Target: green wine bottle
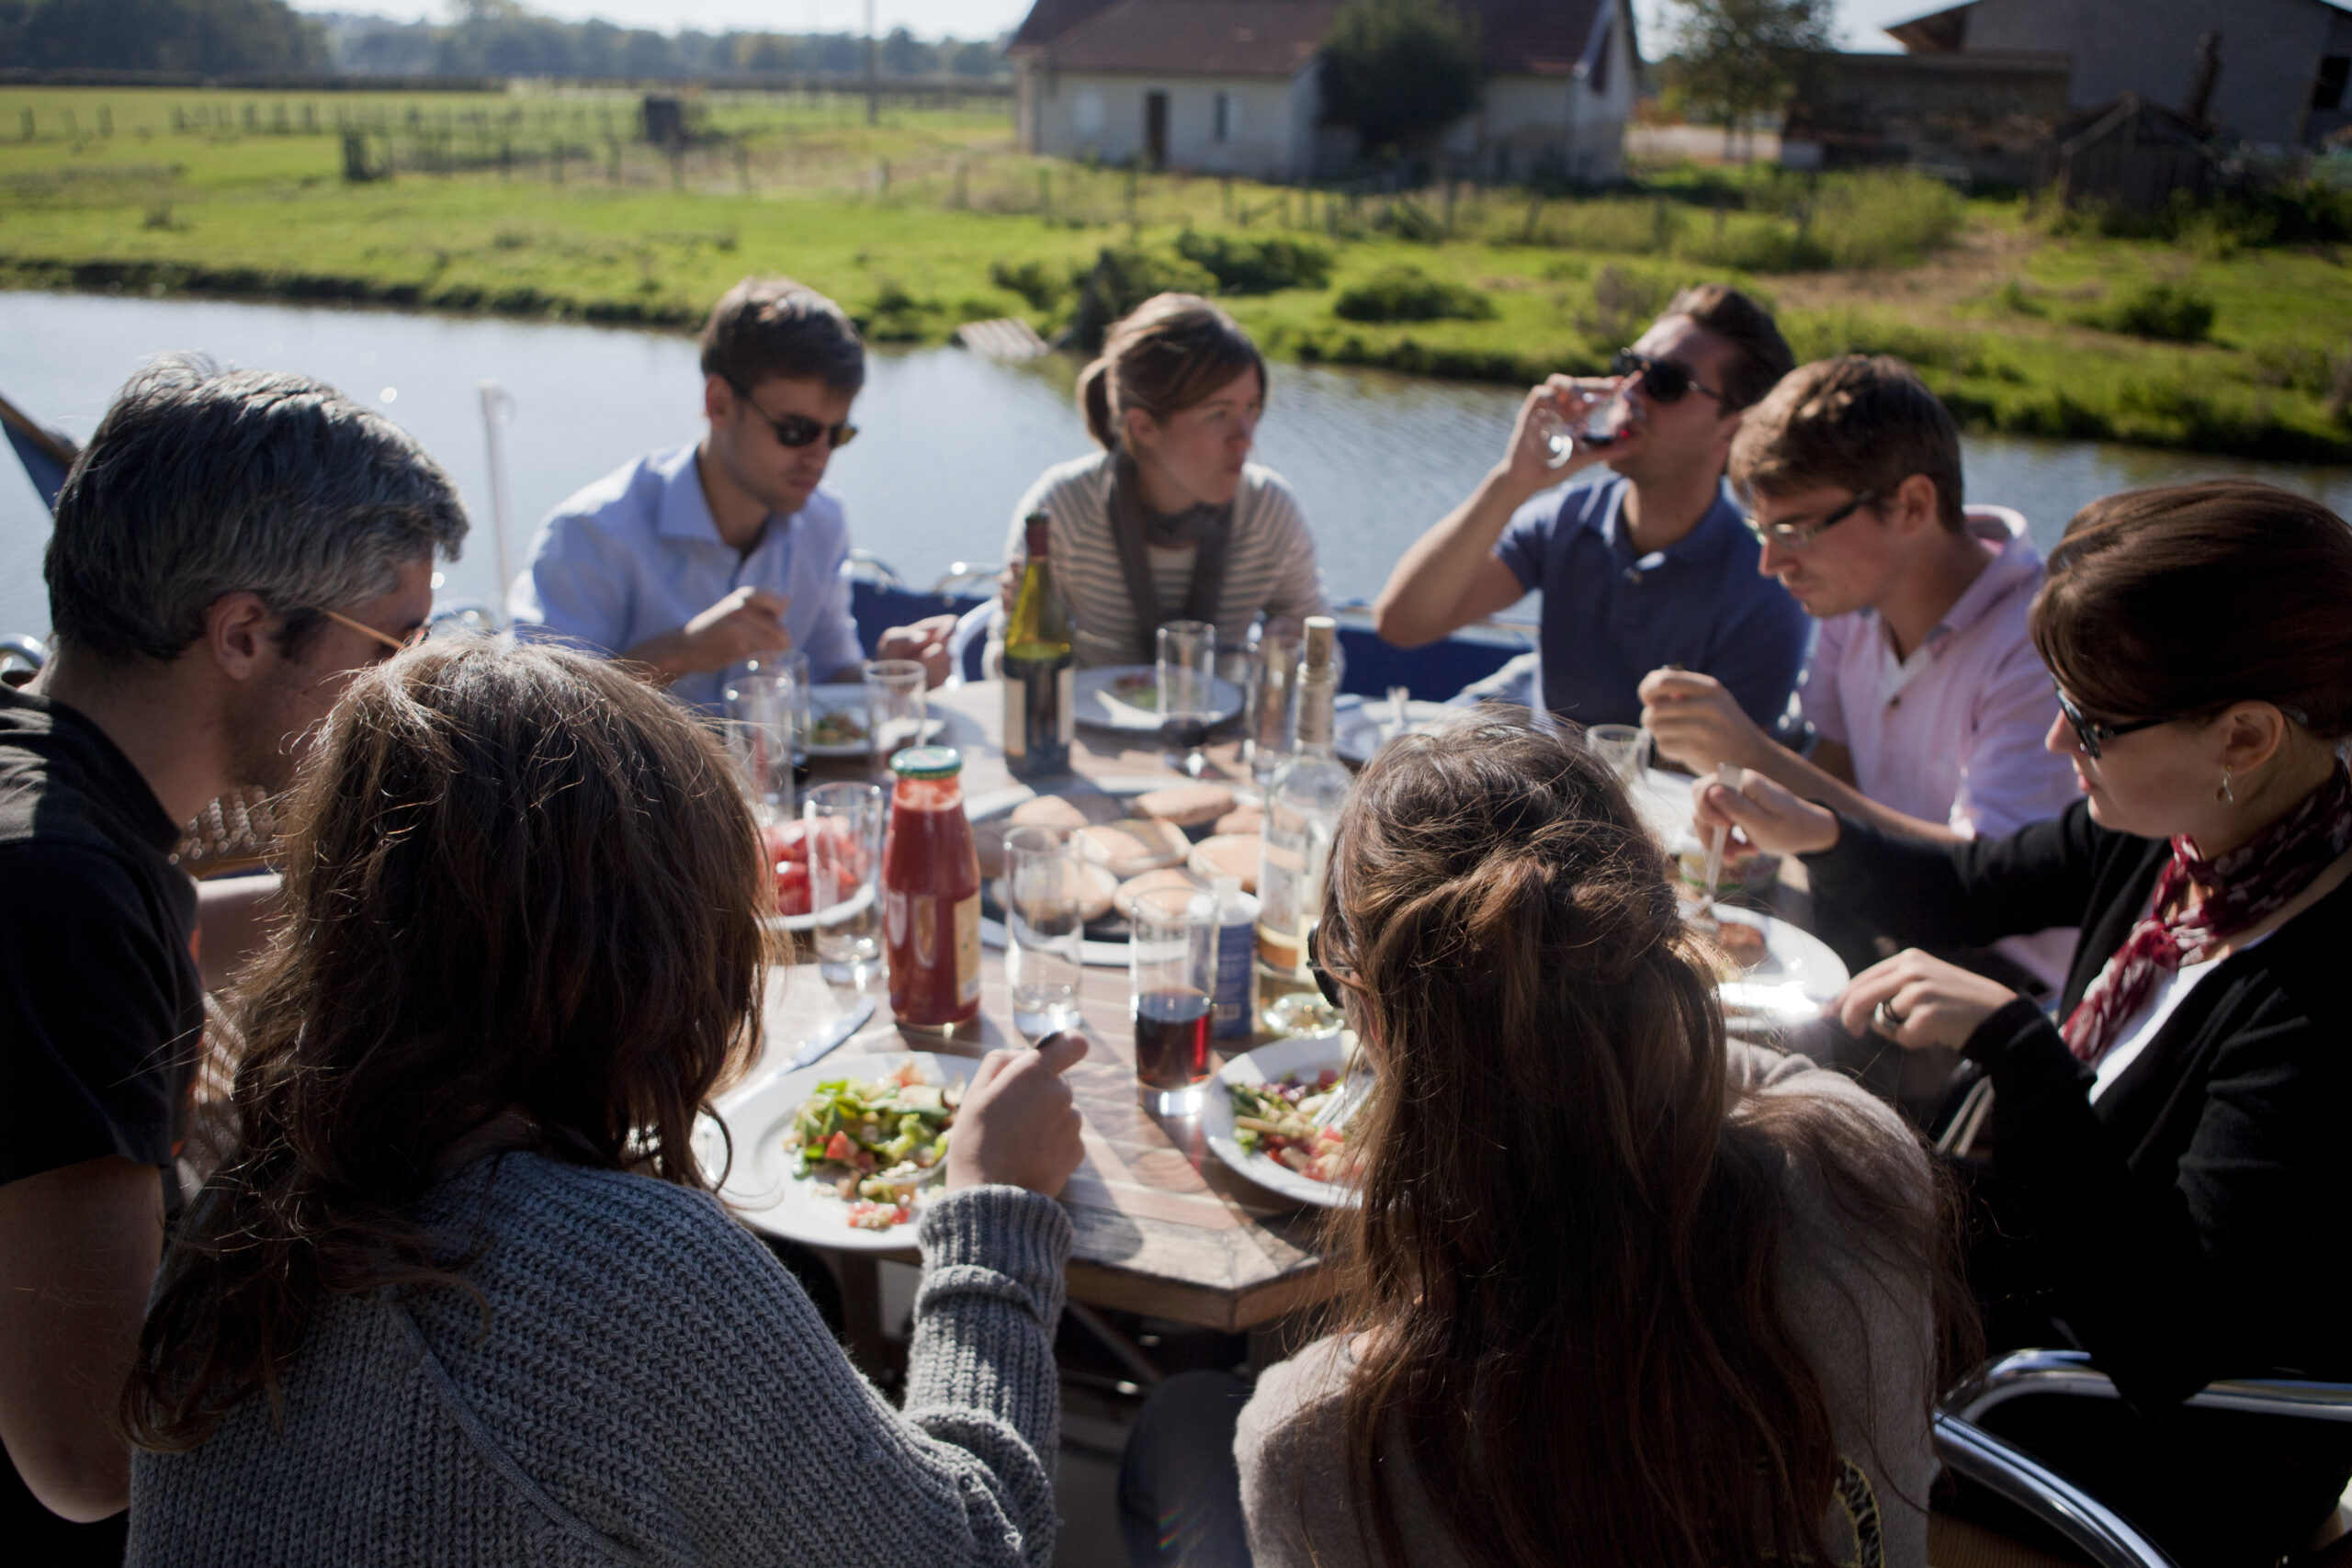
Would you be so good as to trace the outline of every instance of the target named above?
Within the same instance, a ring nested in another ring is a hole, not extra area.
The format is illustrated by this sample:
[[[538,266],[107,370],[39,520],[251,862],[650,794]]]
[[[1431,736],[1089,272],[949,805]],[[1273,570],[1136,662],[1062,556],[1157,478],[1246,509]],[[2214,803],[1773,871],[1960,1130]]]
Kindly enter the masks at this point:
[[[1067,773],[1075,720],[1071,624],[1065,601],[1055,581],[1049,558],[1048,517],[1039,512],[1026,518],[1025,560],[1021,583],[1006,629],[1001,664],[1004,707],[1003,743],[1009,772],[1023,780]]]

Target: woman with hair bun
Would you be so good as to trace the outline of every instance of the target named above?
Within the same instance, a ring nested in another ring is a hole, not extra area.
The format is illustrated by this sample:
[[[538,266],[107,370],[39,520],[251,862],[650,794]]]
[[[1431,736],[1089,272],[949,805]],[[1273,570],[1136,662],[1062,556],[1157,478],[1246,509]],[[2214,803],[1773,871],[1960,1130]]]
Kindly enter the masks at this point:
[[[1248,461],[1267,392],[1266,364],[1246,333],[1218,307],[1196,296],[1163,292],[1110,327],[1101,355],[1080,375],[1078,401],[1102,452],[1047,469],[1020,500],[1007,540],[1004,601],[1008,609],[1026,549],[1025,519],[1046,513],[1054,571],[1068,598],[1080,666],[1151,662],[1159,625],[1180,618],[1215,624],[1221,649],[1242,647],[1253,620],[1296,622],[1326,609],[1314,546],[1290,489],[1276,473]]]
[[[1804,855],[1815,894],[1919,945],[1973,945],[2057,924],[2082,928],[2054,1020],[2025,998],[1913,948],[1859,975],[1837,1004],[1840,1023],[1911,1047],[1956,1046],[1993,1084],[1992,1157],[1976,1188],[1990,1218],[1970,1259],[1973,1286],[1991,1308],[1996,1348],[2077,1345],[2113,1380],[2123,1400],[2020,1400],[2012,1434],[2131,1517],[2186,1564],[2265,1563],[2304,1544],[2352,1477],[2352,1444],[2336,1427],[2312,1438],[2178,1408],[2214,1378],[2267,1374],[2352,1380],[2344,1314],[2352,1288],[2352,784],[2339,749],[2352,730],[2352,529],[2324,506],[2262,483],[2223,480],[2123,492],[2085,507],[2051,556],[2030,624],[2063,709],[2045,743],[2073,763],[2083,796],[2062,816],[2002,839],[1945,845],[1909,840],[1790,795],[1759,776],[1700,789],[1701,830],[1727,823],[1764,851]]]
[[[1634,1565],[1826,1562],[1922,1564],[1940,1294],[1945,1232],[1928,1160],[1899,1118],[1850,1081],[1796,1058],[1726,1041],[1711,957],[1680,919],[1666,861],[1612,773],[1573,739],[1487,707],[1387,747],[1365,770],[1340,817],[1314,961],[1378,1075],[1349,1139],[1361,1152],[1361,1207],[1337,1214],[1335,1332],[1260,1377],[1233,1441],[1248,1547],[1188,1461],[1212,1439],[1166,1430],[1240,1396],[1204,1372],[1164,1384],[1130,1442],[1122,1501],[1131,1562],[1286,1565],[1580,1563]]]

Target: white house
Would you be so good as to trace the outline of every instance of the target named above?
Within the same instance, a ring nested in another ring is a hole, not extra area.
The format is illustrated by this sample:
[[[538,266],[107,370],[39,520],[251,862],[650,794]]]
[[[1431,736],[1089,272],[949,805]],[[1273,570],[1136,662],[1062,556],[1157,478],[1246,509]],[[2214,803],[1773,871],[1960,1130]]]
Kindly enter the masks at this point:
[[[1340,0],[1038,0],[1007,49],[1017,68],[1016,108],[1019,140],[1033,153],[1285,180],[1304,179],[1344,165],[1355,150],[1344,128],[1323,127],[1317,58],[1341,7]],[[1504,179],[1547,174],[1598,183],[1618,177],[1639,63],[1630,0],[1454,0],[1477,24],[1487,76],[1482,107],[1449,129],[1440,144],[1458,170]]]

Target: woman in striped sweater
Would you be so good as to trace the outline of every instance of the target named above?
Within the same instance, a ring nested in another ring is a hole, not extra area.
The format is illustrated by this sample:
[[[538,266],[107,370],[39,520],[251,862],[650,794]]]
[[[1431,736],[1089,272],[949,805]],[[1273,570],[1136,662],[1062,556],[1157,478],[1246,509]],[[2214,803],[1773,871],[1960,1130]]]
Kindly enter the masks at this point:
[[[1168,293],[1152,298],[1110,329],[1102,354],[1079,378],[1079,401],[1102,452],[1047,469],[1021,499],[1007,540],[1004,598],[1008,609],[1025,551],[1024,519],[1040,511],[1049,515],[1051,557],[1076,625],[1075,647],[1080,666],[1151,662],[1155,633],[1164,620],[1193,619],[1215,623],[1221,649],[1243,647],[1254,620],[1294,622],[1326,610],[1315,549],[1293,494],[1279,475],[1247,461],[1268,387],[1264,361],[1246,333],[1221,310],[1197,296]]]

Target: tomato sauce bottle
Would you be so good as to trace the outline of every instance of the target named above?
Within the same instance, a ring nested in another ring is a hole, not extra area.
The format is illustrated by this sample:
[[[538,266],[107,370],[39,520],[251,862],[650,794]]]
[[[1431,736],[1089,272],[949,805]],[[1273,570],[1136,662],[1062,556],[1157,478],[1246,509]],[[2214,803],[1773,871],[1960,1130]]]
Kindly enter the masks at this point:
[[[952,747],[924,746],[899,750],[889,760],[896,780],[886,838],[880,882],[890,1005],[902,1029],[945,1034],[978,1019],[980,985],[980,882],[975,840],[965,810],[960,781],[961,757]]]

